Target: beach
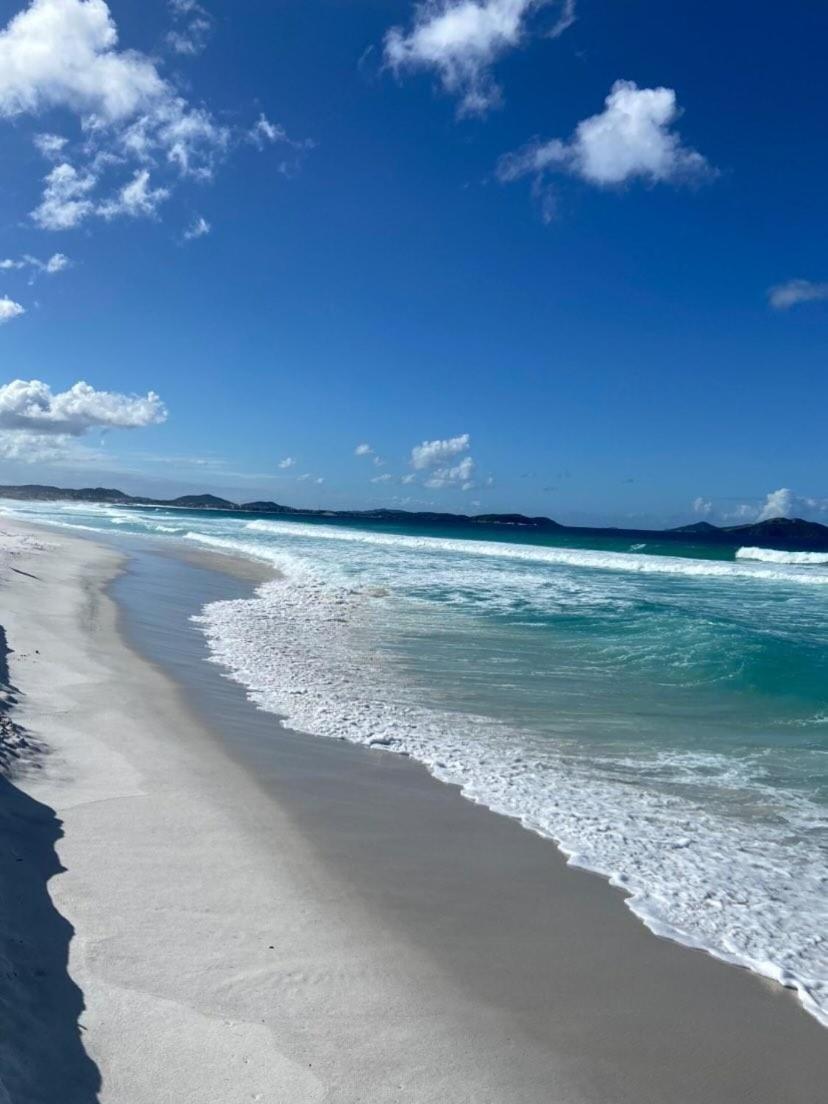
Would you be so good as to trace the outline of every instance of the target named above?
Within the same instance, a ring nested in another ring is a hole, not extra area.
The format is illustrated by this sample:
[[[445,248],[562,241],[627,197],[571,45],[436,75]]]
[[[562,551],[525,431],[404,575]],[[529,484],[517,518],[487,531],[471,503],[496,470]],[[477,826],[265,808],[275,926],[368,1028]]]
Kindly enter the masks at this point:
[[[468,800],[408,758],[285,730],[207,659],[205,641],[186,618],[215,597],[248,595],[265,571],[225,557],[175,564],[165,585],[161,557],[143,559],[138,576],[125,554],[101,543],[3,518],[0,525],[2,617],[13,700],[8,713],[28,744],[15,752],[4,785],[2,893],[6,901],[0,945],[6,980],[0,1088],[11,1102],[137,1104],[162,1102],[474,1102],[478,1104],[710,1104],[717,1101],[804,1104],[818,1098],[828,1078],[826,1030],[781,986],[650,933],[626,907],[622,895],[593,874],[569,868],[553,843]],[[161,589],[137,617],[153,577]],[[191,588],[176,617],[164,614]]]

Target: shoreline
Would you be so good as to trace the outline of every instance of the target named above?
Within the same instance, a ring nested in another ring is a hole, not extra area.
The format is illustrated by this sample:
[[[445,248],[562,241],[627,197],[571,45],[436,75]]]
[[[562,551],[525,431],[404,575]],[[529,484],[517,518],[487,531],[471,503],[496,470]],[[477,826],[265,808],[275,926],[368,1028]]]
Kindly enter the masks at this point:
[[[28,729],[57,750],[25,785],[65,820],[60,856],[67,871],[49,885],[57,907],[78,930],[70,947],[70,973],[85,994],[88,1050],[104,1073],[104,1101],[158,1101],[167,1085],[134,1083],[146,1074],[146,1055],[162,1044],[176,1061],[182,1003],[212,1008],[186,1027],[242,1080],[251,1063],[234,1062],[240,1035],[266,1079],[264,1100],[317,1100],[335,1085],[338,1100],[395,1100],[620,1102],[812,1101],[828,1073],[823,1031],[781,988],[649,933],[604,879],[568,867],[554,844],[471,802],[409,760],[285,731],[273,714],[263,714],[212,664],[192,662],[192,683],[177,686],[126,647],[115,631],[115,608],[102,592],[103,576],[115,570],[115,554],[92,541],[25,526],[75,553],[49,568],[63,576],[62,633],[88,656],[42,655],[53,677],[36,677],[32,663],[11,674],[29,695],[19,711]],[[176,1100],[244,1100],[242,1081],[206,1082],[192,1054],[193,1097],[176,1081]],[[151,694],[152,706],[120,718],[132,739],[112,732],[118,706],[102,700],[107,683]],[[167,961],[174,983],[145,959],[157,946],[158,927],[173,939],[179,961]],[[135,1021],[143,1026],[144,1062],[128,1057],[119,1035]],[[31,628],[31,602],[20,601],[5,629],[22,639]],[[253,954],[249,930],[270,931],[276,916],[285,939]],[[86,731],[67,724],[64,694],[86,708]],[[184,853],[226,884],[210,889],[188,869]],[[166,862],[148,854],[147,841],[162,841],[167,827]],[[54,685],[55,662],[73,670],[67,685]],[[171,806],[191,801],[198,829]],[[228,757],[203,728],[224,728],[212,734],[236,748]],[[56,627],[54,610],[39,610],[40,629]],[[195,720],[181,700],[185,691],[204,715]],[[154,805],[155,816],[128,816],[141,803]],[[256,900],[241,907],[235,896],[254,887]],[[230,1016],[228,1030],[216,1031],[215,1016]],[[124,875],[110,868],[115,845]],[[161,1027],[148,1021],[161,1001]],[[206,961],[216,988],[202,979]],[[3,596],[21,591],[22,576]],[[117,1094],[132,1076],[130,1096]]]

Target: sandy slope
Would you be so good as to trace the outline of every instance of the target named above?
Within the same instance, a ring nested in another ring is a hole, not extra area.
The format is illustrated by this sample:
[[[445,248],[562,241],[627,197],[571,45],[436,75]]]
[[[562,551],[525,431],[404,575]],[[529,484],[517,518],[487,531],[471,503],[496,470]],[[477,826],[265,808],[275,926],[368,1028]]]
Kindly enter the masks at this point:
[[[27,922],[31,955],[48,959],[57,974],[68,945],[68,976],[60,977],[61,1002],[43,1019],[15,1013],[37,981],[32,970],[16,980],[0,1062],[0,1075],[15,1103],[84,1104],[95,1100],[98,1073],[101,1101],[123,1104],[233,1104],[241,1101],[501,1101],[500,1074],[480,1044],[502,1045],[505,1029],[487,1009],[468,1017],[465,1001],[418,952],[385,931],[381,940],[365,925],[362,906],[313,857],[288,819],[193,721],[170,682],[124,647],[115,633],[113,604],[101,593],[101,582],[117,570],[117,556],[88,542],[48,534],[48,548],[18,557],[15,565],[29,574],[5,573],[1,611],[11,648],[11,678],[21,690],[17,719],[50,748],[42,766],[19,779],[17,788],[48,823],[37,845],[42,852],[62,827],[57,863],[35,863],[29,880],[38,884]],[[57,1023],[69,1042],[57,1052],[52,1045]],[[51,911],[44,907],[43,876],[50,877]],[[35,838],[30,823],[19,823],[19,833]],[[73,1024],[83,1002],[80,1037]],[[472,1021],[478,1029],[473,1046],[467,1034]],[[3,541],[15,524],[2,521]]]

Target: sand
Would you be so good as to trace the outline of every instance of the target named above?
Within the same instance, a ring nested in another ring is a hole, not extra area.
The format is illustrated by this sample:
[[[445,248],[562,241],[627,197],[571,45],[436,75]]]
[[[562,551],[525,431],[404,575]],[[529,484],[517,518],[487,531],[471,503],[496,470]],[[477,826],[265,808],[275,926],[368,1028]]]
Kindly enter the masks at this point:
[[[286,732],[246,703],[240,690],[205,663],[181,687],[124,643],[106,586],[123,562],[110,548],[48,532],[38,538],[51,547],[25,549],[26,526],[0,520],[0,547],[16,544],[14,560],[0,556],[0,619],[8,638],[8,678],[18,691],[10,713],[28,741],[0,786],[0,967],[2,971],[0,1081],[13,1104],[312,1102],[473,1102],[477,1104],[665,1104],[814,1101],[828,1080],[828,1035],[780,988],[649,934],[601,879],[567,869],[553,845],[464,800],[406,760]]]

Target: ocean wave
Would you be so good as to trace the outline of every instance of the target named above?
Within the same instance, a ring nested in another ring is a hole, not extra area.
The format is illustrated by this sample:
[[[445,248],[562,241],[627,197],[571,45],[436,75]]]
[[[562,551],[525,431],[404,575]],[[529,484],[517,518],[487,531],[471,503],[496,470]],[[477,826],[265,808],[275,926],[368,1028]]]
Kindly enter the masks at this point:
[[[736,551],[736,560],[754,561],[775,564],[804,565],[828,565],[828,552],[793,552],[752,547],[742,547]]]
[[[828,929],[828,874],[816,842],[816,830],[826,826],[823,812],[802,794],[790,794],[763,782],[761,765],[719,755],[657,754],[647,759],[571,755],[552,741],[494,718],[426,707],[417,689],[377,646],[399,613],[398,599],[366,586],[334,585],[303,562],[300,573],[260,587],[255,598],[209,604],[197,620],[209,641],[212,658],[229,670],[259,707],[278,714],[292,727],[312,734],[405,753],[425,764],[439,780],[459,785],[467,798],[520,821],[526,827],[556,841],[572,864],[600,873],[628,894],[628,906],[655,932],[745,967],[795,989],[808,1011],[828,1026],[828,960],[817,934]],[[717,785],[724,791],[751,795],[764,814],[748,821],[720,812],[707,796]],[[653,784],[664,775],[670,785]]]
[[[616,552],[477,540],[400,535],[300,523],[257,520],[244,524],[247,531],[280,537],[356,543],[390,549],[461,555],[627,573],[678,576],[694,578],[742,579],[828,586],[828,572],[803,571],[794,566],[757,565],[732,561],[697,559],[673,556]]]

